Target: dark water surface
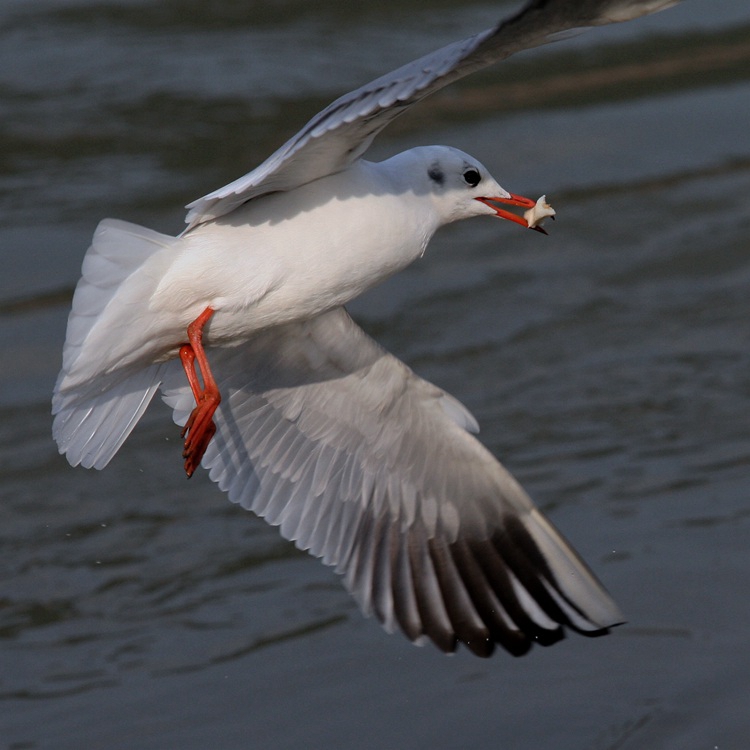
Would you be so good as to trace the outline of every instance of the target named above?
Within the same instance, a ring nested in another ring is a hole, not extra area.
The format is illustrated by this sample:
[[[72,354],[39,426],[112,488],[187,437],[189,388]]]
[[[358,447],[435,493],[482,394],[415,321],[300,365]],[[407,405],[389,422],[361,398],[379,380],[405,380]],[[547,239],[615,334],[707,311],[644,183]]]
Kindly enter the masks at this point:
[[[735,749],[750,746],[750,669],[748,576],[750,569],[750,13],[746,0],[694,0],[645,21],[601,30],[512,60],[423,103],[379,139],[373,159],[424,143],[447,143],[477,155],[507,188],[534,196],[546,191],[559,213],[549,238],[478,219],[441,232],[422,261],[351,307],[361,324],[421,374],[453,392],[477,414],[485,443],[502,459],[603,578],[628,617],[628,624],[602,640],[575,637],[517,660],[500,653],[489,661],[417,647],[363,619],[333,573],[280,539],[276,531],[228,502],[201,472],[188,483],[182,475],[178,434],[166,409],[156,403],[114,462],[102,473],[70,468],[50,440],[49,397],[59,362],[70,295],[96,221],[110,215],[175,233],[181,229],[182,205],[249,170],[334,96],[441,44],[482,29],[514,4],[432,0],[370,4],[79,0],[0,3],[0,372],[0,746],[1,750],[273,748],[519,748],[532,750]]]

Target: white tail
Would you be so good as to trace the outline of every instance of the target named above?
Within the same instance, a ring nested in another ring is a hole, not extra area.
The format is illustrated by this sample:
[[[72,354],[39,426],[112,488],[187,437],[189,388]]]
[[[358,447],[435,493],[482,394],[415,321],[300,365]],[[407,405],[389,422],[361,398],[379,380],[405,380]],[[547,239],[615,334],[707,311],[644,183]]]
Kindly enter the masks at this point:
[[[122,333],[134,320],[126,314],[133,306],[121,304],[118,294],[128,280],[137,287],[153,282],[153,276],[142,282],[134,273],[158,251],[174,246],[176,239],[130,223],[108,219],[99,223],[83,263],[82,276],[76,288],[68,322],[62,369],[58,377],[52,403],[54,416],[53,436],[61,453],[66,454],[71,465],[102,468],[110,461],[141,417],[159,386],[167,363],[135,365],[118,369],[116,351],[123,338]],[[144,295],[134,295],[131,299],[148,298]]]

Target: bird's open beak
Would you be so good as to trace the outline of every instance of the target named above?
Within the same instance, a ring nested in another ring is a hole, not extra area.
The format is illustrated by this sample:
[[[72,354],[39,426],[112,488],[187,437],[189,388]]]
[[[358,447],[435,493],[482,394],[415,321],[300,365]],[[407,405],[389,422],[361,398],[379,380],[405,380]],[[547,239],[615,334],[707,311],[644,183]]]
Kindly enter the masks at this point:
[[[509,198],[501,197],[477,197],[476,199],[494,210],[497,216],[519,224],[524,227],[533,229],[546,235],[546,230],[539,224],[529,228],[528,221],[523,217],[499,207],[493,204],[500,203],[522,207],[528,209],[532,208],[536,205],[535,201],[519,195],[511,193]]]

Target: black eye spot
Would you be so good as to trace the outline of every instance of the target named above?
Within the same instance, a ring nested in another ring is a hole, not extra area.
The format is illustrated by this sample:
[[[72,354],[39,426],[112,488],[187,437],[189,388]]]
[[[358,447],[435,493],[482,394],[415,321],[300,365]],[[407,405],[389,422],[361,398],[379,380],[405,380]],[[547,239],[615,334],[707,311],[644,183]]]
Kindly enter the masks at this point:
[[[465,181],[470,187],[474,187],[479,184],[481,180],[481,176],[478,170],[473,168],[469,168],[463,173],[463,177]]]
[[[428,175],[437,185],[442,185],[444,181],[444,174],[437,163],[431,166],[428,171]]]

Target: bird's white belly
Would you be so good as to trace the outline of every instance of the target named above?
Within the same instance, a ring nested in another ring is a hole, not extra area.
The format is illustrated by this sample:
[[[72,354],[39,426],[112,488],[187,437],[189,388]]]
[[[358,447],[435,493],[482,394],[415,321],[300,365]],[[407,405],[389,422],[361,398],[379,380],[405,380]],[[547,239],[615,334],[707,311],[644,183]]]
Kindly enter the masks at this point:
[[[205,331],[207,344],[235,344],[261,329],[309,317],[347,302],[421,256],[435,226],[412,211],[407,198],[392,195],[334,198],[312,208],[304,206],[309,199],[303,188],[288,194],[276,194],[252,203],[228,216],[184,235],[185,246],[158,287],[155,303],[180,312],[180,325],[187,325],[209,306],[216,311]]]

